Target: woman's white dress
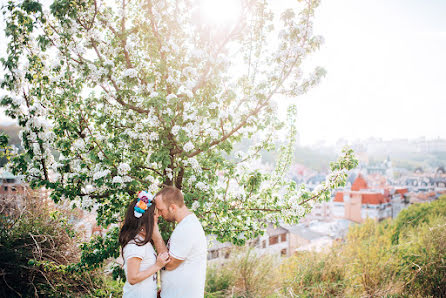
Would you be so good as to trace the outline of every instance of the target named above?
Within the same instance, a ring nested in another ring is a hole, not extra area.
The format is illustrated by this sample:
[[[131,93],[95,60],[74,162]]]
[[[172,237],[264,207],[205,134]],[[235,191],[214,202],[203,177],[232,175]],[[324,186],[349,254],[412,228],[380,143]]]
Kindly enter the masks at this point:
[[[123,257],[125,261],[124,266],[124,270],[127,278],[127,265],[130,258],[136,257],[141,259],[140,271],[145,270],[156,263],[156,259],[157,255],[151,243],[149,242],[144,245],[140,246],[136,245],[135,241],[131,241],[123,248]],[[156,273],[135,285],[131,285],[127,280],[125,283],[123,290],[123,297],[150,297],[157,298],[157,281]]]

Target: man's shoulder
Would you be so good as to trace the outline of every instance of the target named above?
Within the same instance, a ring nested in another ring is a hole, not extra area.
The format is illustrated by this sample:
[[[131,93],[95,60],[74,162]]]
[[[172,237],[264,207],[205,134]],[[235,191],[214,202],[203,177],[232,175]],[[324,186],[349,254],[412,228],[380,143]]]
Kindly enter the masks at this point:
[[[173,232],[173,234],[189,234],[193,236],[198,236],[202,233],[204,236],[204,231],[200,221],[199,220],[194,213],[192,213],[189,215],[180,222],[176,227]]]
[[[202,227],[201,223],[197,217],[194,213],[192,213],[188,215],[178,224],[176,228],[180,228],[178,229],[184,228],[199,227],[202,229]]]

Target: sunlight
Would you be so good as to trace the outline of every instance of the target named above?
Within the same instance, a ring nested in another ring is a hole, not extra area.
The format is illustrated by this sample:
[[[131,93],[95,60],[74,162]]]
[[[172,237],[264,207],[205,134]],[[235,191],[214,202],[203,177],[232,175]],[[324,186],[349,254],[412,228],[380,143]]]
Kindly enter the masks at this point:
[[[241,7],[240,0],[201,0],[201,14],[206,22],[213,23],[216,25],[225,25],[235,23],[240,15],[241,11]]]

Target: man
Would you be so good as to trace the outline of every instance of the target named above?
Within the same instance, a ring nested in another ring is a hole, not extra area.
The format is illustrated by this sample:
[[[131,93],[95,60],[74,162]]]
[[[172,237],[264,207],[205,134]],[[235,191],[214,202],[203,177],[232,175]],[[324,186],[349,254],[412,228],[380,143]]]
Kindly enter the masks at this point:
[[[203,297],[205,284],[207,252],[207,244],[205,234],[201,224],[193,212],[188,209],[184,203],[184,198],[182,193],[178,188],[167,186],[155,195],[155,201],[158,212],[166,221],[178,223],[171,236],[168,242],[167,247],[170,257],[170,261],[161,272],[161,286],[162,284],[161,297],[164,298],[183,297],[188,298]]]

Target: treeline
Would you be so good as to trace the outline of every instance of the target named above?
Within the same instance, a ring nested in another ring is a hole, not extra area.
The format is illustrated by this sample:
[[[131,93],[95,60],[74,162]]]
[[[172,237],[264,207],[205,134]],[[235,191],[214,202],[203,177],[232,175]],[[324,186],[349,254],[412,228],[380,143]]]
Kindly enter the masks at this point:
[[[311,252],[301,252],[289,258],[280,260],[269,256],[258,256],[251,250],[242,250],[226,264],[208,268],[206,291],[206,297],[371,297],[446,297],[446,195],[431,203],[414,205],[402,211],[396,219],[377,223],[371,220],[351,228],[345,242],[336,244],[327,251],[319,253]]]

